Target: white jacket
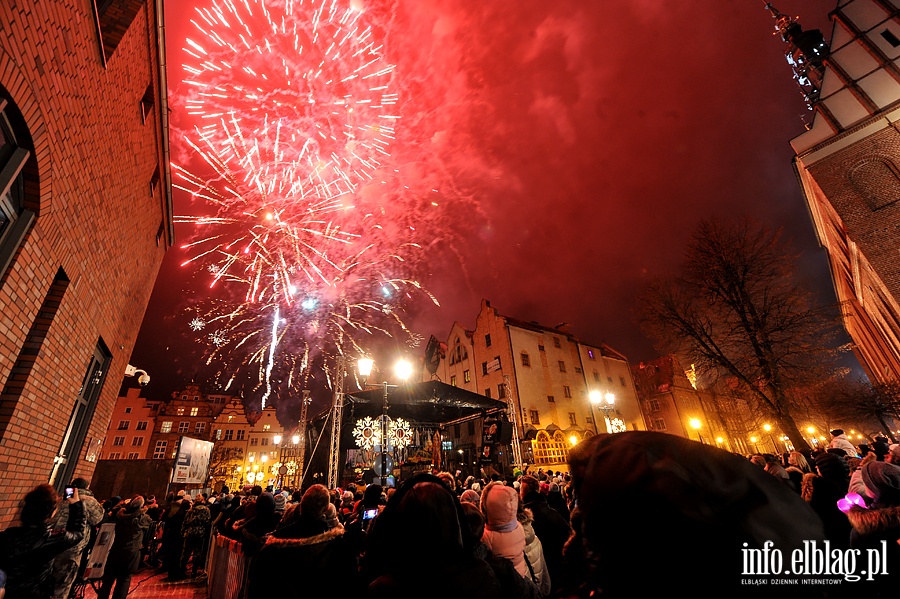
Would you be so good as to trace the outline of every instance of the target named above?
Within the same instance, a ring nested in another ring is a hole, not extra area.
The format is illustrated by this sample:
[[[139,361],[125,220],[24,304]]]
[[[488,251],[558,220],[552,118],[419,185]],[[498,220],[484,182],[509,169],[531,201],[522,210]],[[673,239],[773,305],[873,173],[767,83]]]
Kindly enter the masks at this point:
[[[858,453],[856,448],[848,439],[844,433],[833,438],[829,445],[829,448],[838,448],[844,450],[847,454],[848,457],[857,457]]]

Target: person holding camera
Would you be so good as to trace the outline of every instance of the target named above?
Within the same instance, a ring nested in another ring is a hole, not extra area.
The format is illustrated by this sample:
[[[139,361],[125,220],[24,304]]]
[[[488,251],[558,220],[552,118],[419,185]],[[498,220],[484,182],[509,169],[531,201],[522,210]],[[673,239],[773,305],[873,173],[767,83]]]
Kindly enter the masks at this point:
[[[0,532],[0,570],[5,571],[8,577],[6,591],[10,598],[25,599],[44,599],[52,595],[54,586],[52,567],[54,558],[65,550],[77,545],[85,535],[85,519],[83,505],[77,488],[67,487],[68,517],[64,531],[53,530],[53,523],[58,507],[59,497],[55,489],[49,484],[41,484],[24,496],[20,514],[21,526],[14,526]]]
[[[105,515],[105,511],[103,507],[88,488],[89,484],[87,480],[79,477],[71,481],[69,487],[77,489],[85,516],[84,537],[79,543],[56,556],[53,563],[53,576],[55,580],[55,588],[52,599],[68,599],[71,588],[81,569],[86,554],[90,549],[91,543],[95,537],[95,532]],[[64,528],[68,519],[69,505],[68,501],[64,498],[60,500],[55,518],[54,528]]]

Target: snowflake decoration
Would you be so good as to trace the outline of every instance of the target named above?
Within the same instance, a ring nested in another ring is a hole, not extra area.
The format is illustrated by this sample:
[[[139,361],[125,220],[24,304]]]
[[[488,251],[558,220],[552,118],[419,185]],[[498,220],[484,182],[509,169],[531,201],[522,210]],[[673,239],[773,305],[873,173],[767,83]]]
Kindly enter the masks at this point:
[[[194,331],[199,331],[203,329],[206,325],[205,321],[198,317],[192,320],[189,324],[190,328]]]
[[[295,461],[291,461],[286,464],[287,470],[287,475],[292,476],[296,474],[298,470],[298,465]]]
[[[354,438],[358,447],[365,449],[372,449],[375,445],[380,444],[381,438],[381,433],[379,429],[379,421],[370,417],[366,417],[357,421],[353,431]]]
[[[389,439],[396,449],[402,449],[411,444],[412,433],[410,425],[407,421],[401,418],[397,418],[389,423]]]
[[[208,334],[209,341],[217,347],[221,347],[223,345],[227,342],[227,338],[222,331],[217,331]]]
[[[626,425],[622,419],[618,418],[614,418],[610,420],[610,428],[613,433],[618,433],[625,432],[627,429]]]

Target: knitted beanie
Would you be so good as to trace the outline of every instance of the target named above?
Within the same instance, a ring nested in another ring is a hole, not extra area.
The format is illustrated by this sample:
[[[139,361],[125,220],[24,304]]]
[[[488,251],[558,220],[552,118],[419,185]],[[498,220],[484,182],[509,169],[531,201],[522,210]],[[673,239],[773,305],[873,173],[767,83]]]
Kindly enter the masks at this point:
[[[819,474],[824,478],[841,480],[849,478],[850,472],[849,466],[845,460],[836,454],[827,452],[820,455],[816,458],[816,466],[819,470]]]
[[[900,467],[890,463],[874,461],[864,465],[861,471],[864,484],[875,496],[876,503],[885,506],[893,506],[900,505]]]

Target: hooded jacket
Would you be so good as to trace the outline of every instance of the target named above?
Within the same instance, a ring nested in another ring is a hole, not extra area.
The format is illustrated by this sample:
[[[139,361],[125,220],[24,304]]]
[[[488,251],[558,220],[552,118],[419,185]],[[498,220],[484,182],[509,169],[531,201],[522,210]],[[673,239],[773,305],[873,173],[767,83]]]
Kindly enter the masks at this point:
[[[836,448],[844,450],[848,456],[853,457],[858,455],[857,449],[849,440],[845,434],[841,434],[833,437],[829,445],[829,448]]]
[[[517,519],[518,503],[518,495],[513,487],[507,487],[498,481],[488,484],[481,496],[481,508],[485,516],[485,529],[482,540],[494,556],[510,559],[520,575],[527,578],[531,577],[524,555],[526,543],[524,527]]]

